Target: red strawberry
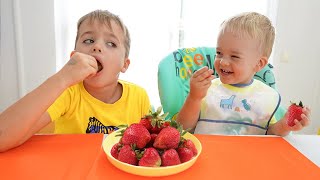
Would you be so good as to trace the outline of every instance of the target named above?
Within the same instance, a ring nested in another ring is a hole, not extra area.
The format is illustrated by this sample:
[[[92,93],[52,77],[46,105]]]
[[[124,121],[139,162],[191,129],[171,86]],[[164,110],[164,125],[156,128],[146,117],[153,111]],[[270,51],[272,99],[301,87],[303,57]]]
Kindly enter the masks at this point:
[[[159,167],[161,164],[161,160],[160,156],[158,152],[155,148],[151,147],[145,149],[143,155],[138,164],[139,164],[139,166],[155,167]]]
[[[118,159],[118,157],[119,151],[122,146],[120,143],[115,143],[117,144],[114,144],[110,152],[113,157],[117,159]]]
[[[170,122],[168,121],[167,121],[160,119],[156,119],[156,121],[152,127],[151,132],[152,133],[157,134],[164,128],[170,126]]]
[[[161,130],[161,128],[156,125],[157,126],[152,127],[151,132],[153,134],[158,134]]]
[[[173,148],[174,149],[178,147],[180,140],[180,133],[177,129],[170,126],[163,128],[158,135],[155,140],[155,141],[153,145],[155,148],[164,149],[169,149]]]
[[[151,134],[153,133],[158,134],[161,130],[162,128],[167,126],[170,125],[168,121],[166,124],[165,119],[165,117],[169,114],[167,113],[160,115],[161,111],[162,113],[162,108],[160,105],[155,112],[150,111],[149,114],[145,115],[142,119],[141,117],[140,124],[141,124],[145,126]]]
[[[125,130],[121,139],[121,143],[125,145],[129,145],[136,144],[136,147],[142,149],[140,148],[144,148],[149,141],[150,141],[151,137],[149,132],[144,126],[140,124],[135,123],[131,125]]]
[[[162,128],[164,128],[170,126],[170,122],[169,121],[165,121],[162,126]]]
[[[190,139],[187,139],[183,142],[182,147],[185,147],[192,150],[193,154],[193,155],[197,155],[197,151],[198,152],[194,144]]]
[[[169,166],[181,164],[181,162],[178,154],[176,150],[174,149],[170,149],[165,151],[164,152],[161,156],[161,162],[162,162],[161,166]]]
[[[137,160],[136,155],[134,151],[130,145],[124,145],[120,150],[118,155],[118,159],[119,161],[133,165],[137,165],[138,163],[138,158]]]
[[[194,155],[191,149],[185,147],[181,147],[177,149],[177,153],[178,152],[181,163],[186,162],[193,158]]]
[[[146,128],[150,133],[152,128],[153,128],[151,124],[151,117],[150,116],[146,116],[142,118],[141,119],[139,123],[140,124],[146,127]]]
[[[151,139],[147,145],[147,147],[152,147],[156,137],[157,137],[158,134],[151,134]]]
[[[302,102],[300,100],[299,105],[294,104],[296,103],[291,103],[291,104],[288,109],[288,112],[287,123],[289,126],[293,126],[295,125],[294,120],[297,119],[299,121],[303,119],[301,117],[303,106]]]

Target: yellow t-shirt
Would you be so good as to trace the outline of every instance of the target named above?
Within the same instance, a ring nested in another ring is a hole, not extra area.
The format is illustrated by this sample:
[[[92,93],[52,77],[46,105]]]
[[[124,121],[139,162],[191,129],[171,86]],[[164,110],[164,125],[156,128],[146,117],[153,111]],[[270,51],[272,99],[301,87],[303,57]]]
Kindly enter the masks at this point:
[[[123,88],[123,92],[121,98],[113,104],[107,104],[91,96],[85,89],[82,82],[66,89],[54,103],[49,107],[48,112],[51,118],[51,120],[55,122],[55,133],[61,134],[76,133],[103,133],[108,134],[117,129],[117,126],[124,124],[131,124],[137,122],[145,115],[149,112],[151,106],[150,105],[149,97],[144,89],[134,84],[124,81],[119,81]]]

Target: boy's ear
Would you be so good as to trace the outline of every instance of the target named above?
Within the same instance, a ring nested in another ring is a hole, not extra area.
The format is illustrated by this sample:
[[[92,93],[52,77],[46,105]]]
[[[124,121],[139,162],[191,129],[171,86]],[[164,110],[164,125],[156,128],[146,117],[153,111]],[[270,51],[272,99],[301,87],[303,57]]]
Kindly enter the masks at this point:
[[[256,66],[256,70],[255,68],[256,72],[258,72],[266,66],[268,62],[268,58],[266,56],[262,56],[259,60]]]
[[[130,64],[130,59],[126,58],[124,61],[123,67],[121,68],[121,72],[124,73],[125,73],[128,68]]]

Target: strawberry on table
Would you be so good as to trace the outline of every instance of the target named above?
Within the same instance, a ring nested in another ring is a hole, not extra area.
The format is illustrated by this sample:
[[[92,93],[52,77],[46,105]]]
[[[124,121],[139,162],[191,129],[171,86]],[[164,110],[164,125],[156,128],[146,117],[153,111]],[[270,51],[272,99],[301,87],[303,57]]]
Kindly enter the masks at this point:
[[[287,124],[290,126],[294,126],[295,124],[294,120],[297,119],[299,121],[301,121],[302,120],[301,115],[303,113],[302,110],[304,106],[303,105],[301,101],[300,101],[298,105],[295,103],[291,103],[291,104],[288,109]]]

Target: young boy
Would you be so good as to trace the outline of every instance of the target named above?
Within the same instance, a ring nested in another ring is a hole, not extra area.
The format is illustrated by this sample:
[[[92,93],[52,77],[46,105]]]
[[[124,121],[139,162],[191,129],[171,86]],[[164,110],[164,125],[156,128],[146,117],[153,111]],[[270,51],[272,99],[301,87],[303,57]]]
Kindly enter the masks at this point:
[[[22,144],[34,134],[47,125],[52,121],[55,123],[55,133],[109,133],[117,129],[117,125],[139,122],[140,118],[149,112],[150,108],[150,102],[147,93],[143,88],[128,82],[118,80],[120,72],[123,73],[128,69],[130,62],[128,58],[130,47],[130,38],[128,30],[119,17],[107,11],[97,10],[91,12],[79,19],[77,29],[75,48],[68,63],[58,72],[47,80],[37,88],[18,101],[6,110],[0,114],[0,151],[4,151]]]
[[[195,133],[208,134],[227,134],[253,135],[272,134],[281,136],[285,136],[291,131],[301,130],[305,126],[309,125],[309,119],[310,109],[304,107],[301,121],[295,120],[295,124],[292,128],[286,124],[286,116],[277,122],[273,116],[280,103],[280,95],[273,89],[259,81],[253,79],[254,74],[262,69],[267,63],[272,50],[275,36],[275,31],[269,19],[263,15],[253,12],[251,13],[243,13],[233,17],[223,22],[217,39],[216,56],[214,67],[218,74],[219,78],[213,76],[213,70],[205,67],[194,73],[190,80],[190,92],[177,118],[178,121],[186,128],[195,128]]]

